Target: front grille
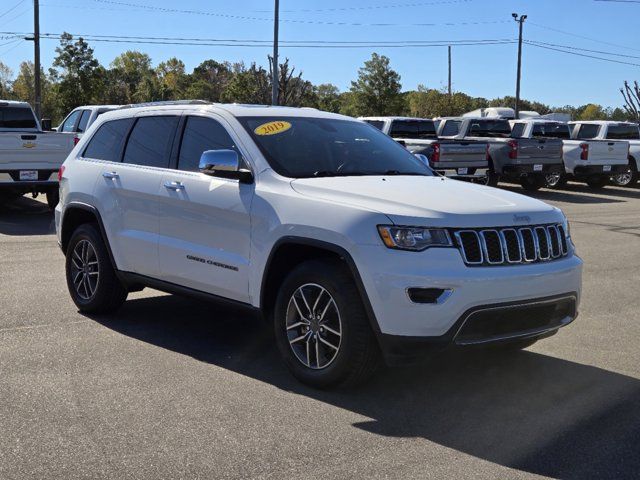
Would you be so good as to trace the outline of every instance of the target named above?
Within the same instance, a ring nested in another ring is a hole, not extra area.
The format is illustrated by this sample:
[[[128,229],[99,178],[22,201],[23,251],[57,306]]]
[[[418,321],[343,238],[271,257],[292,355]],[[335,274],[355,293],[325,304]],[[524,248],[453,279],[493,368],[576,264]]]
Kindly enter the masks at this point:
[[[568,255],[568,245],[563,226],[554,224],[531,227],[513,228],[514,227],[499,228],[454,230],[453,235],[460,250],[465,263],[471,266],[490,266],[542,262],[557,259]]]

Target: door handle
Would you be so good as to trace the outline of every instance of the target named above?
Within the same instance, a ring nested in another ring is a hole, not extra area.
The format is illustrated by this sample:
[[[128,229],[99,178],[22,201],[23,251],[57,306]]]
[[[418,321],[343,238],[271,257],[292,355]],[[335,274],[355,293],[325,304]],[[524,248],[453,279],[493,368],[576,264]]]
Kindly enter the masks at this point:
[[[165,188],[176,191],[183,190],[184,190],[185,186],[180,182],[168,181],[164,183]]]
[[[113,172],[103,172],[102,176],[107,179],[115,179],[119,178],[119,176],[115,171]]]

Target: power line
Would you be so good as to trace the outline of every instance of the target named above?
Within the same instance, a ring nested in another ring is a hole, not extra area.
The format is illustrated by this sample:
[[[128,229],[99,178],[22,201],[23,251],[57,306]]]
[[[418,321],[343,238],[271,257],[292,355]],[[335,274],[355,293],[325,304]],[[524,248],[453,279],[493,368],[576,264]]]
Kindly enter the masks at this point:
[[[296,9],[282,10],[282,12],[291,13],[319,13],[326,12],[349,11],[378,10],[382,9],[405,8],[428,6],[443,5],[464,3],[468,3],[475,0],[445,0],[443,1],[417,2],[401,4],[383,5],[374,5],[350,7],[341,7],[318,9]],[[256,10],[261,13],[268,12],[265,10]]]
[[[612,46],[620,48],[624,48],[629,50],[640,51],[640,49],[634,48],[627,45],[624,45],[608,42],[590,37],[585,36],[562,30],[555,28],[550,27],[532,22],[529,22],[529,24],[534,26],[540,28],[574,37],[583,39],[606,45]]]
[[[529,43],[534,43],[542,45],[551,46],[555,47],[581,51],[593,53],[605,54],[606,55],[628,58],[640,59],[640,56],[621,54],[612,52],[597,50],[588,49],[571,46],[564,45],[545,42],[538,41],[534,40],[528,40]]]
[[[0,18],[6,15],[17,8],[18,7],[26,1],[27,0],[22,0],[20,1],[12,7],[8,9],[8,10],[1,14],[0,13]]]
[[[609,62],[640,67],[640,64],[605,58],[592,55],[584,54],[552,47],[542,45],[532,42],[525,40],[525,43],[535,47],[555,51],[572,55],[577,56],[595,59]]]

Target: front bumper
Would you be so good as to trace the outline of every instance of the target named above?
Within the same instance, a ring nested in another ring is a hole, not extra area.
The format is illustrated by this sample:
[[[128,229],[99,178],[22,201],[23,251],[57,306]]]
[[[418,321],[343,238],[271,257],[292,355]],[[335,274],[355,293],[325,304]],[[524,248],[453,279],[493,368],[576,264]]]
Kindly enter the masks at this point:
[[[402,337],[410,343],[440,344],[444,345],[453,343],[455,336],[452,332],[473,312],[484,311],[497,305],[501,307],[510,304],[529,304],[533,301],[567,295],[575,298],[574,305],[577,312],[580,297],[582,278],[582,260],[571,251],[567,257],[541,263],[498,266],[470,267],[465,265],[459,251],[454,248],[434,248],[421,252],[407,252],[390,250],[384,247],[367,246],[360,248],[356,261],[372,310],[383,349],[385,338]],[[413,303],[407,292],[412,288],[441,289],[451,292],[444,301],[432,303]],[[486,340],[501,340],[493,335],[486,335]]]

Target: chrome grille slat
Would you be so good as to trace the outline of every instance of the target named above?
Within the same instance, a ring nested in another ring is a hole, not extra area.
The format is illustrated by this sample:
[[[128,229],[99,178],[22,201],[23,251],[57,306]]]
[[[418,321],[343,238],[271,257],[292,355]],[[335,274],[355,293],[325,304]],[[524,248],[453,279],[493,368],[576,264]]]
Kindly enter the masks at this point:
[[[456,230],[453,234],[464,261],[468,266],[492,266],[521,264],[552,261],[564,257],[568,254],[568,243],[562,226],[557,224],[520,227],[487,228]]]

